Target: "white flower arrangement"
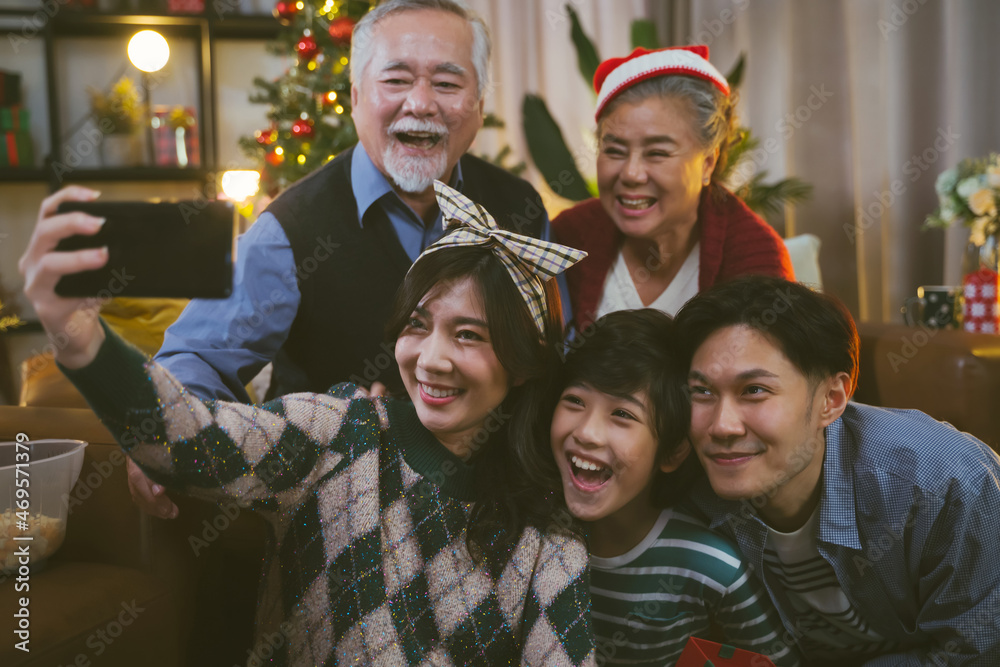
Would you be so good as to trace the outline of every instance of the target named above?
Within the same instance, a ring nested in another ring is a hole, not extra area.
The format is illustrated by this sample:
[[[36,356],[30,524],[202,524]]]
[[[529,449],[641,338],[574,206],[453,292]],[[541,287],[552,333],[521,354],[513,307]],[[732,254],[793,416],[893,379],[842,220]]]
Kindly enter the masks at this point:
[[[940,174],[936,181],[935,186],[939,201],[939,208],[925,220],[925,227],[948,227],[957,221],[970,228],[970,242],[983,246],[987,237],[1000,234],[1000,159],[1000,155],[993,153],[986,157],[963,160],[959,165]]]

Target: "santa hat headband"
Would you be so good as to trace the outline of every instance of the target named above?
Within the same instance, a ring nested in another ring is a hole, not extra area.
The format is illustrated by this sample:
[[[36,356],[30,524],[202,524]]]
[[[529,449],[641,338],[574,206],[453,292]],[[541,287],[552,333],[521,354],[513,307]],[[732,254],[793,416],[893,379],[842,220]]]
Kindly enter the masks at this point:
[[[655,77],[673,74],[688,75],[704,79],[712,83],[728,97],[730,90],[729,84],[723,75],[708,61],[709,51],[707,45],[672,47],[652,51],[638,47],[627,57],[609,59],[601,63],[594,75],[594,88],[598,92],[597,109],[594,118],[599,118],[607,103],[624,90],[642,81]]]

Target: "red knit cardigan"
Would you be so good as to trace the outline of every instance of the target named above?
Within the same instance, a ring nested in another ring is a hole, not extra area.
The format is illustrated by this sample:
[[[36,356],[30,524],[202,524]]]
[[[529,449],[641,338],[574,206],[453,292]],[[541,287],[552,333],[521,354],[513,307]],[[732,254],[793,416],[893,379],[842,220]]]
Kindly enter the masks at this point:
[[[699,292],[739,275],[760,274],[795,279],[787,250],[780,236],[764,221],[735,196],[721,187],[715,187],[716,196],[709,196],[710,187],[702,190],[697,219],[701,222]],[[598,200],[590,199],[562,212],[551,223],[553,239],[560,243],[588,252],[588,257],[566,271],[566,278],[576,328],[581,331],[594,321],[606,278],[617,256],[623,237]]]

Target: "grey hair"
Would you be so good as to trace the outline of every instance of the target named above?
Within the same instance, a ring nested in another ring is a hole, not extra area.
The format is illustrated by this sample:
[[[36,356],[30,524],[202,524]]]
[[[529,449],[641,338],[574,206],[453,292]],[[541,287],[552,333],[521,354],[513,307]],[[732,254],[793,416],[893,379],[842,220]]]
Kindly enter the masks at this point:
[[[713,178],[724,169],[727,146],[735,137],[736,129],[734,119],[735,91],[727,96],[706,79],[684,75],[666,75],[644,80],[624,90],[606,104],[598,121],[598,133],[600,137],[602,124],[614,108],[623,103],[636,104],[653,97],[667,98],[685,101],[693,113],[695,135],[702,149],[710,153],[719,147],[720,156],[713,172]]]
[[[371,58],[371,36],[377,23],[390,15],[406,11],[427,10],[436,10],[449,12],[466,20],[473,31],[472,61],[475,69],[478,99],[483,100],[489,79],[489,64],[492,46],[489,30],[481,17],[461,0],[385,0],[369,11],[354,27],[351,46],[350,81],[354,86],[357,77],[363,74]]]

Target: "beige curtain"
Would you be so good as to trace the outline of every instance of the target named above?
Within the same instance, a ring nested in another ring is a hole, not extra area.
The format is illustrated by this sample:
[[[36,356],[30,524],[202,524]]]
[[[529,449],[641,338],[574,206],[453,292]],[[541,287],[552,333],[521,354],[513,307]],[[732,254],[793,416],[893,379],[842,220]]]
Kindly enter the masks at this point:
[[[579,72],[570,34],[567,4],[576,11],[586,32],[594,41],[600,56],[604,58],[627,54],[630,50],[630,26],[634,19],[648,17],[648,9],[645,0],[470,0],[469,4],[479,12],[491,29],[494,42],[493,70],[494,84],[486,100],[487,111],[493,111],[506,122],[504,131],[483,131],[477,139],[473,149],[493,155],[505,144],[511,146],[513,153],[511,162],[524,161],[530,164],[521,126],[522,102],[526,92],[541,95],[558,123],[582,173],[589,178],[594,176],[593,115],[595,97]],[[551,195],[537,172],[531,169],[526,175],[541,191],[551,213],[569,204]]]
[[[741,90],[741,117],[763,141],[754,163],[773,177],[795,175],[815,185],[812,199],[786,214],[784,234],[813,233],[823,240],[821,260],[825,289],[843,299],[860,319],[883,320],[899,319],[899,304],[921,284],[959,283],[961,257],[967,238],[966,229],[921,232],[922,219],[937,206],[933,185],[938,174],[961,159],[1000,150],[1000,3],[987,0],[650,0],[649,12],[660,25],[660,33],[677,43],[709,43],[712,61],[726,73],[742,51],[747,54],[747,70]]]

